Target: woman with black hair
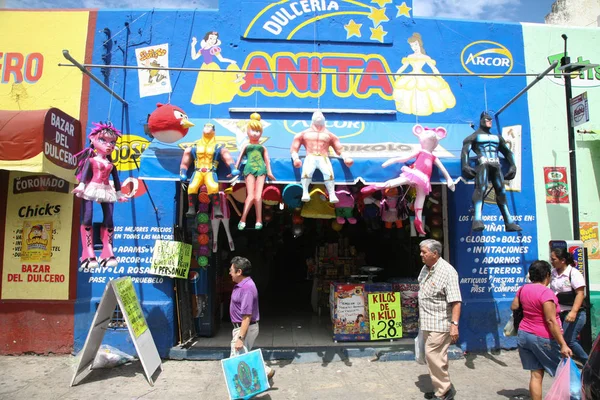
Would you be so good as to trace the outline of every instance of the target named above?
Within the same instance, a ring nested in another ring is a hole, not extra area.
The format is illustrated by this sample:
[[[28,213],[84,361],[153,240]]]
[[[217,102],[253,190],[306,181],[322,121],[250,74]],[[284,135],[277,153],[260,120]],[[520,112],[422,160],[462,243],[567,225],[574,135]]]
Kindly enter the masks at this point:
[[[542,384],[545,371],[554,376],[561,357],[571,357],[572,353],[564,339],[561,330],[561,322],[558,315],[560,310],[556,296],[547,286],[550,282],[551,276],[551,266],[547,261],[537,260],[529,266],[529,278],[531,282],[518,289],[516,296],[511,305],[511,309],[515,310],[522,306],[523,310],[523,318],[519,325],[518,336],[518,348],[523,368],[531,372],[529,385],[530,395],[533,400],[542,400]]]
[[[575,263],[571,254],[566,248],[553,248],[551,251],[551,262],[554,269],[552,270],[550,287],[558,298],[561,311],[559,315],[563,326],[563,336],[569,347],[572,348],[574,354],[584,365],[587,361],[588,355],[577,340],[578,335],[584,326],[587,318],[584,305],[585,293],[585,281],[583,275],[578,269],[573,267]]]

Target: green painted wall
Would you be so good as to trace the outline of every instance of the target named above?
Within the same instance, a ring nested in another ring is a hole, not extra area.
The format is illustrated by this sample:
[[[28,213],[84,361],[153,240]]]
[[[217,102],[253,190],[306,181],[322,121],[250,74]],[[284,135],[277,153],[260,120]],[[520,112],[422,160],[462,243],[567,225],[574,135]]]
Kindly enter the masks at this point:
[[[569,161],[565,90],[562,78],[556,78],[551,74],[528,92],[536,198],[539,258],[549,258],[548,241],[552,239],[573,239],[571,202],[567,204],[546,204],[543,167],[566,167],[569,174]],[[600,64],[600,30],[596,28],[571,28],[556,26],[529,24],[523,24],[523,32],[527,72],[538,73],[546,69],[554,59],[560,60],[564,48],[563,33],[568,36],[568,49],[571,62],[588,62]],[[576,132],[576,144],[578,189],[580,222],[600,222],[600,135],[580,134]],[[573,80],[573,97],[587,90],[589,100],[590,122],[576,127],[576,131],[580,129],[600,131],[600,67],[598,67]],[[594,338],[600,330],[600,259],[590,259],[589,265],[590,286],[593,306],[592,313],[592,327]],[[529,83],[535,78],[529,77]]]

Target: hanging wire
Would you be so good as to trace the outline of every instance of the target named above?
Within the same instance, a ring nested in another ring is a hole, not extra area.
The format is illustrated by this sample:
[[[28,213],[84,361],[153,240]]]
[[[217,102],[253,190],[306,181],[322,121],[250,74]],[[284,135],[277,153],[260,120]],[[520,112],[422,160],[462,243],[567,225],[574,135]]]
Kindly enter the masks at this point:
[[[414,107],[415,113],[415,120],[417,125],[419,123],[418,106],[419,106],[418,97],[417,85],[415,85],[414,89],[413,87],[414,94],[413,98],[415,103],[415,109]]]
[[[313,53],[317,55],[317,24],[316,21],[313,25]],[[317,109],[320,110],[321,108],[321,91],[320,93],[321,85],[321,75],[318,75],[318,88]],[[316,16],[316,10],[313,11],[315,18]]]
[[[211,88],[210,92],[209,111],[209,121],[212,117],[212,111],[213,99],[213,95],[215,87],[215,72],[211,73]]]
[[[111,117],[112,104],[113,100],[113,96],[110,96],[109,107],[108,111],[107,122],[110,122],[111,120],[110,115]],[[114,88],[116,80],[116,75],[113,79],[111,90],[114,92]]]
[[[188,36],[187,45],[187,49],[189,49],[184,52],[184,56],[181,65],[182,69],[187,58],[188,50],[191,52],[190,47],[192,34],[194,26],[195,17],[196,11],[198,9],[194,9],[194,11],[192,15],[192,19]],[[174,92],[180,78],[182,70],[179,70],[179,73],[172,88],[172,92]]]
[[[119,65],[89,64],[80,64],[86,68],[124,69],[139,69],[169,71],[197,72],[208,73],[212,72],[233,73],[272,74],[290,74],[290,70],[265,69],[267,70],[259,69],[223,70],[175,67],[151,67],[145,66],[141,67],[130,65]],[[452,72],[448,73],[424,73],[411,73],[412,76],[468,77],[501,77],[524,77],[529,76],[538,77],[539,73],[475,73],[462,72],[456,73]],[[367,75],[372,76],[392,76],[397,74],[394,72],[368,72],[338,71],[333,70],[329,71],[293,71],[294,74],[301,75],[307,75],[311,74],[318,75],[342,75],[363,76]],[[63,67],[77,67],[77,65],[71,64],[59,63],[58,66]],[[554,74],[556,77],[570,75],[574,73],[563,73]]]
[[[111,37],[106,40],[102,45],[104,45],[115,38],[117,36],[124,31],[129,28],[138,20],[148,13],[149,12],[145,12],[142,14],[134,20],[119,31],[115,34],[111,35]],[[154,10],[154,8],[152,12],[153,14]]]
[[[488,110],[487,93],[486,82],[484,82],[484,102],[486,112]]]

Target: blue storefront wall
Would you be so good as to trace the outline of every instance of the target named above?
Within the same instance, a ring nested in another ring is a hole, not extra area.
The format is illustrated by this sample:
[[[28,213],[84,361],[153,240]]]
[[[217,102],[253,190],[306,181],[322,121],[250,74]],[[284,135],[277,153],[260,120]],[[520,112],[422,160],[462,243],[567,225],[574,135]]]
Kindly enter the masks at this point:
[[[230,63],[217,60],[209,65],[200,58],[192,60],[190,50],[195,36],[197,48],[207,32],[217,31],[220,39],[218,54],[232,62],[230,68],[302,71],[359,72],[395,72],[405,64],[405,72],[423,69],[425,73],[487,73],[526,72],[521,25],[415,18],[401,14],[402,2],[355,8],[357,2],[324,2],[331,10],[312,10],[313,18],[300,17],[281,27],[277,36],[263,27],[277,10],[267,1],[246,2],[220,1],[220,10],[173,11],[151,10],[103,11],[97,13],[92,59],[94,64],[136,65],[135,48],[168,43],[170,67],[226,69]],[[222,81],[224,75],[173,70],[169,73],[173,93],[140,98],[138,71],[118,69],[95,69],[94,73],[130,102],[127,111],[96,84],[92,84],[88,107],[89,121],[110,120],[129,135],[121,145],[119,170],[122,179],[138,177],[137,164],[132,160],[149,147],[160,148],[144,131],[143,126],[158,102],[175,104],[183,108],[191,119],[199,122],[215,119],[247,119],[251,111],[237,112],[229,108],[341,109],[396,110],[394,114],[363,115],[347,113],[326,114],[327,120],[398,124],[399,136],[408,135],[411,124],[452,127],[449,132],[462,137],[449,137],[440,142],[451,154],[459,153],[461,140],[471,132],[470,123],[477,125],[482,109],[497,110],[526,85],[525,77],[488,78],[473,76],[405,76],[404,80],[382,75],[345,76],[341,75],[246,73],[239,82]],[[521,190],[508,193],[509,207],[524,229],[522,234],[505,233],[495,204],[485,206],[485,215],[491,218],[483,235],[470,232],[471,185],[459,183],[455,192],[448,195],[450,247],[450,260],[458,270],[464,302],[460,342],[465,350],[481,350],[491,347],[514,347],[514,340],[503,337],[501,330],[509,315],[508,307],[529,263],[537,258],[534,194],[533,190],[529,118],[526,94],[499,117],[501,126],[521,126]],[[93,277],[115,278],[126,274],[138,278],[135,284],[155,340],[162,355],[175,343],[173,284],[167,277],[158,283],[143,271],[149,264],[152,245],[160,228],[172,228],[175,221],[173,181],[146,180],[149,190],[130,203],[115,205],[115,220],[124,235],[115,238],[115,250],[122,259],[117,270],[91,274],[80,271],[75,335],[77,348],[81,347],[105,282],[94,282]],[[428,115],[418,115],[394,101],[394,95],[407,97],[422,87],[434,101],[446,100]],[[263,120],[276,126],[286,120],[310,120],[310,113],[274,113],[263,113]],[[407,40],[418,33],[428,59],[408,57],[414,52]],[[118,343],[126,342],[124,331],[108,331],[106,341]],[[217,136],[236,136],[225,127],[218,125]],[[291,143],[292,135],[282,131],[284,152]],[[360,134],[341,142],[360,144]],[[281,6],[293,11],[289,2],[279,2]],[[102,214],[98,208],[94,220],[99,222]],[[398,171],[389,170],[389,179]],[[289,162],[283,154],[280,163]]]
[[[119,172],[120,178],[128,187],[124,191],[129,193],[137,187],[134,197],[128,203],[116,203],[114,210],[114,251],[120,264],[114,268],[100,268],[92,271],[86,269],[78,271],[78,280],[75,323],[74,350],[79,351],[83,346],[94,315],[107,282],[122,276],[131,276],[147,322],[161,356],[166,356],[166,352],[176,341],[176,322],[174,304],[174,285],[171,278],[146,274],[146,270],[150,265],[155,239],[173,240],[175,186],[172,182],[149,181],[146,188],[143,181],[137,179],[137,173]],[[126,328],[117,326],[106,331],[104,342],[131,354],[135,354],[135,349]],[[102,222],[102,209],[98,206],[94,207],[94,222]]]

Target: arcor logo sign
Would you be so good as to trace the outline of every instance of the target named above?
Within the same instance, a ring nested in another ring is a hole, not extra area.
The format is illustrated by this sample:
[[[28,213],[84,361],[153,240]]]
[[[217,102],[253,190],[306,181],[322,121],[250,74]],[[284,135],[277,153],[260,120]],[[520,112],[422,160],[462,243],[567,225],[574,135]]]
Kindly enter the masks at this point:
[[[471,43],[464,48],[461,53],[461,62],[464,69],[471,74],[493,73],[506,74],[512,70],[514,64],[511,52],[502,44],[486,40],[482,40]],[[482,76],[482,78],[500,78],[503,76]]]

